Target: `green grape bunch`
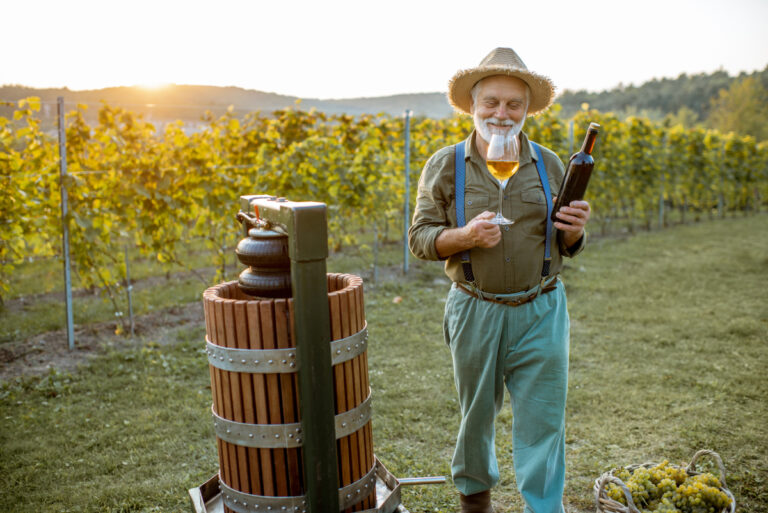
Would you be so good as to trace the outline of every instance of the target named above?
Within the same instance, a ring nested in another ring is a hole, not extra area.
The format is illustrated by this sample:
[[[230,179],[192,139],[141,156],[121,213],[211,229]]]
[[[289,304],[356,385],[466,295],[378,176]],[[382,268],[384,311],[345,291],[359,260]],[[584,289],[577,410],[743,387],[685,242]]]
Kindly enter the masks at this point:
[[[720,513],[731,504],[731,499],[722,489],[722,485],[719,479],[711,473],[689,475],[685,469],[671,465],[665,460],[650,468],[642,466],[632,470],[623,467],[614,472],[615,476],[623,481],[630,492],[636,507],[643,513]],[[606,491],[610,498],[626,506],[627,501],[620,486],[610,483]]]

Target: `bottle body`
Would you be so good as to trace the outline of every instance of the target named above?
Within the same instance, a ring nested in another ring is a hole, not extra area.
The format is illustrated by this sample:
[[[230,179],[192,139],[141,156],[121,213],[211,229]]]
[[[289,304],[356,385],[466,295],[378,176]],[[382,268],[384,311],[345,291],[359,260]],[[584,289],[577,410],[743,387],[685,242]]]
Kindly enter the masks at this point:
[[[556,217],[556,212],[558,212],[562,206],[567,206],[573,201],[583,199],[594,167],[594,160],[591,154],[594,146],[599,128],[598,123],[591,123],[589,127],[583,144],[580,151],[572,156],[570,160],[564,177],[557,195],[557,199],[552,211],[551,217],[552,221],[565,222]]]

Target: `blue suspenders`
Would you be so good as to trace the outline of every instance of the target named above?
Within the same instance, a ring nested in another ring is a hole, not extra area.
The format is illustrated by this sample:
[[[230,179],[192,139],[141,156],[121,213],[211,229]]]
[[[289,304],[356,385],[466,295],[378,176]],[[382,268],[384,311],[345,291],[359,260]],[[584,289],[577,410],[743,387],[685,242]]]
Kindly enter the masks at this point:
[[[545,253],[541,277],[542,281],[549,276],[551,260],[551,240],[553,229],[553,223],[551,219],[551,213],[553,206],[549,183],[541,152],[539,145],[531,141],[537,157],[536,166],[541,184],[543,188],[547,206],[545,241]],[[455,202],[457,223],[458,227],[463,227],[466,223],[464,208],[465,180],[466,171],[465,167],[465,140],[455,145]],[[474,285],[474,277],[471,267],[470,254],[468,250],[461,253],[461,262],[466,281]]]

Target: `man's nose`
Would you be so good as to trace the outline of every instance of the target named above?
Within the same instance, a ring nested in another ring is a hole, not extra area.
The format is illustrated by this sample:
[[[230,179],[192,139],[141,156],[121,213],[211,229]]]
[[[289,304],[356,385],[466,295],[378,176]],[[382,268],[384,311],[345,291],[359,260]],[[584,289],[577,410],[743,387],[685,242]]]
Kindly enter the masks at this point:
[[[507,108],[503,105],[499,105],[495,110],[495,115],[497,118],[504,119],[508,117],[508,112]]]

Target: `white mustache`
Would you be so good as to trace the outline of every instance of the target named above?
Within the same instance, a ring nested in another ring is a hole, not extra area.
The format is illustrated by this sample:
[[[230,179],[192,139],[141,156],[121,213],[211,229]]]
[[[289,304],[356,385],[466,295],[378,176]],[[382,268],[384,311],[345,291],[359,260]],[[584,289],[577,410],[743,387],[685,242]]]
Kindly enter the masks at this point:
[[[514,126],[516,125],[515,121],[511,120],[498,120],[500,119],[493,117],[492,117],[484,119],[483,122],[487,127],[489,124],[493,124],[503,126]]]

